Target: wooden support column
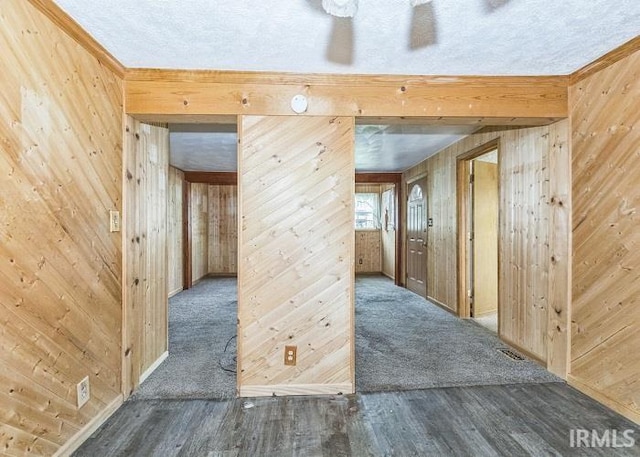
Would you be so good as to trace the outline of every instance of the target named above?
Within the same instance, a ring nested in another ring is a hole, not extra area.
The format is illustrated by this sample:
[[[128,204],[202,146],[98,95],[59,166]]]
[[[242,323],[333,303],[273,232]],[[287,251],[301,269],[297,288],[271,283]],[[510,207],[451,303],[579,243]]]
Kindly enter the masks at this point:
[[[354,118],[306,116],[243,116],[239,123],[239,194],[238,349],[238,387],[240,396],[353,393],[355,387],[354,304],[354,190]],[[296,366],[285,366],[285,346],[297,346]]]

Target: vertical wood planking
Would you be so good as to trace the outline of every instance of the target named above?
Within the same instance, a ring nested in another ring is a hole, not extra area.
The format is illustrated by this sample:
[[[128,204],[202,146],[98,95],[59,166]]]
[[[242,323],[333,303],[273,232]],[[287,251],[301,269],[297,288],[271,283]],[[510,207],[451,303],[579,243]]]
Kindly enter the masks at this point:
[[[125,142],[125,187],[126,209],[124,230],[126,271],[125,294],[125,371],[124,390],[126,395],[136,388],[145,372],[168,350],[167,293],[167,205],[169,138],[168,128],[144,124],[127,115]]]
[[[352,118],[330,117],[272,117],[246,116],[239,120],[239,156],[239,273],[238,385],[240,395],[348,393],[354,390],[353,296],[354,292],[354,226],[353,205],[355,180],[353,151],[354,127]],[[297,345],[297,366],[284,366],[284,345]]]
[[[638,162],[640,155],[640,51],[587,78],[570,88],[570,105],[572,129],[573,219],[571,378],[573,384],[636,421],[640,420],[640,197],[640,168]]]
[[[237,186],[233,185],[210,185],[208,189],[209,194],[208,251],[208,273],[216,275],[235,275],[237,271]]]
[[[121,398],[122,234],[109,232],[109,210],[121,210],[122,203],[122,81],[25,1],[3,0],[0,18],[0,62],[2,69],[0,89],[0,270],[0,346],[2,350],[0,361],[0,432],[2,453],[6,455],[49,455],[70,449],[92,420],[100,420],[108,415],[110,406]],[[89,375],[92,399],[79,410],[76,406],[76,384]]]
[[[473,199],[474,211],[473,224],[474,238],[473,242],[474,252],[474,272],[473,317],[479,317],[485,314],[497,312],[498,298],[498,226],[499,200],[498,177],[498,164],[474,160],[474,188]]]
[[[167,292],[169,296],[175,295],[183,289],[183,203],[183,187],[184,173],[180,170],[173,167],[169,167],[168,180],[168,197],[167,220],[167,270],[168,277],[167,282],[168,288]]]
[[[355,249],[356,255],[355,262],[355,273],[382,273],[381,230],[359,230],[355,232]]]
[[[199,183],[191,183],[190,187],[191,191],[190,195],[191,211],[191,253],[192,279],[193,283],[197,282],[208,274],[208,265],[209,253],[208,249],[209,213],[209,206],[208,202],[209,192],[207,184]]]
[[[562,124],[555,124],[550,127],[550,163],[549,167],[555,177],[550,183],[550,189],[551,195],[549,201],[552,206],[550,230],[549,302],[549,315],[547,333],[547,369],[566,380],[570,369],[571,305],[571,222],[572,208],[571,185],[571,154],[570,141]]]
[[[551,201],[553,189],[560,191],[569,178],[566,167],[551,168],[552,155],[559,164],[566,159],[568,139],[568,121],[561,121],[550,126],[527,128],[487,128],[458,142],[409,170],[403,176],[403,182],[426,173],[430,176],[427,196],[429,217],[433,217],[433,226],[429,229],[427,277],[430,297],[453,310],[458,311],[456,250],[458,246],[457,211],[456,158],[495,139],[499,139],[500,159],[500,251],[499,255],[500,281],[500,326],[503,338],[541,360],[547,361],[551,355],[546,345],[550,322],[554,321],[554,328],[566,326],[569,318],[566,292],[569,288],[568,265],[559,263],[552,267],[552,257],[569,259],[569,247],[561,241],[567,239],[568,231],[553,234],[556,241],[551,253],[552,230],[556,220],[561,220],[567,208]],[[566,350],[567,340],[559,339],[552,349],[555,360],[562,360],[562,353]],[[554,306],[567,312],[552,316],[549,312],[551,293]],[[560,362],[555,365],[554,372],[562,373]],[[549,277],[554,267],[554,278]]]

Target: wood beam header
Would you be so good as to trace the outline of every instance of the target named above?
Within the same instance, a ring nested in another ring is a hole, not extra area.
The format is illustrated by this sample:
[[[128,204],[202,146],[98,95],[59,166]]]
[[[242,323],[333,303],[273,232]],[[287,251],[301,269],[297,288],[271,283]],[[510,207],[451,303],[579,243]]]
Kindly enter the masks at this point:
[[[514,118],[520,118],[525,125],[528,119],[542,119],[545,124],[567,116],[567,77],[423,77],[405,76],[296,74],[218,71],[129,70],[125,77],[125,112],[138,118],[160,115],[179,123],[181,116],[191,117],[218,115],[294,115],[289,103],[294,95],[304,94],[310,103],[305,115],[328,116],[383,117],[416,117],[422,121],[460,118],[460,123],[476,122],[488,117],[486,123],[507,122],[513,124]]]
[[[237,172],[207,172],[185,171],[184,176],[185,181],[192,183],[202,183],[216,185],[237,185]]]
[[[402,173],[356,173],[356,183],[365,184],[363,183],[374,184],[400,184],[402,180]]]

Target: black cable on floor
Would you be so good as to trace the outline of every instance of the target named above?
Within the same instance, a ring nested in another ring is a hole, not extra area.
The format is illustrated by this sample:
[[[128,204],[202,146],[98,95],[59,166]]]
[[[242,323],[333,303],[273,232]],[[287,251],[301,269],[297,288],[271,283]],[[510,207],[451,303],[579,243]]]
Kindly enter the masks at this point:
[[[222,363],[222,357],[220,357],[218,362],[220,367],[223,371],[235,374],[237,374],[237,370],[229,369],[230,368],[225,368]],[[237,338],[237,334],[230,337],[225,346],[223,352],[223,354],[227,352],[229,345],[234,338]],[[234,356],[233,360],[235,364],[236,362],[237,364],[237,356]]]

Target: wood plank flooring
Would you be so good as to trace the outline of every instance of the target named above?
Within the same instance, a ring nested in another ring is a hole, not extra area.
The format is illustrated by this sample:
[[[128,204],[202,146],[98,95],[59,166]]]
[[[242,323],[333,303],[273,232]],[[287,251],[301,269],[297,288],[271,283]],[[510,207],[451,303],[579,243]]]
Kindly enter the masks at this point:
[[[545,383],[442,388],[424,390],[318,397],[279,397],[223,401],[201,400],[163,400],[129,401],[76,452],[75,456],[204,456],[208,457],[265,456],[516,456],[640,456],[640,427],[563,383]],[[570,429],[596,430],[601,435],[608,430],[617,430],[618,444],[630,443],[623,440],[622,434],[626,429],[639,443],[631,447],[570,448]]]

